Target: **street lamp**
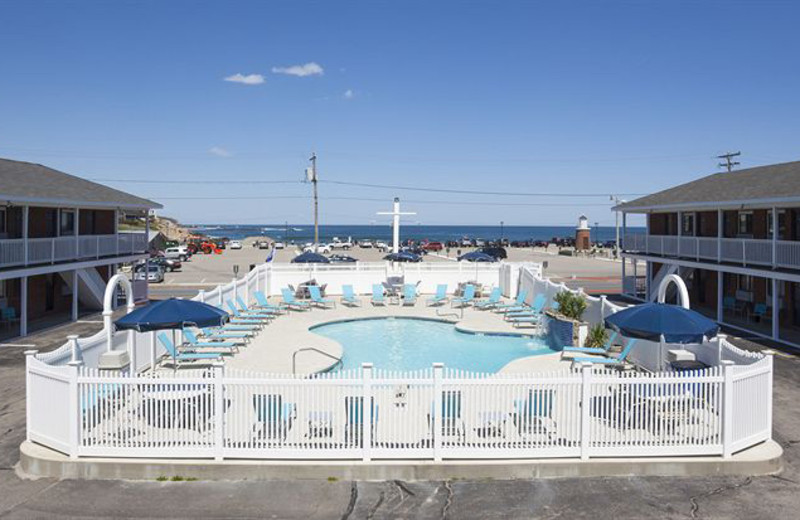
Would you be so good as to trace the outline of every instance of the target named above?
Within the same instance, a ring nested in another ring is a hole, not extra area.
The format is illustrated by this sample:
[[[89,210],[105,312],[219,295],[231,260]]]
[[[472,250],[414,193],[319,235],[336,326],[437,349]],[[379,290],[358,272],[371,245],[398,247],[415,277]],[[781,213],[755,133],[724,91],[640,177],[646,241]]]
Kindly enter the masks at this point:
[[[500,238],[501,246],[503,241],[504,235],[504,222],[502,221],[500,221]]]

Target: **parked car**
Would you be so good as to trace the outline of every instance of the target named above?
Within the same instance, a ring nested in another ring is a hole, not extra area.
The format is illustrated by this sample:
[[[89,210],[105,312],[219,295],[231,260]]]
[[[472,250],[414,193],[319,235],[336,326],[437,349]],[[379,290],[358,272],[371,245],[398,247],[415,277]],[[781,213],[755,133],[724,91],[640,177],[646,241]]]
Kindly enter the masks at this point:
[[[379,251],[384,252],[388,250],[389,246],[385,242],[381,241],[377,241],[374,245]]]
[[[164,282],[164,271],[162,267],[158,265],[150,265],[149,269],[145,270],[145,264],[138,266],[134,274],[134,280],[142,281],[146,281],[149,283],[159,283]]]
[[[229,243],[229,247],[231,250],[235,249],[240,250],[238,249],[242,249],[242,243],[239,241],[233,241]]]
[[[360,248],[371,248],[373,247],[373,243],[369,240],[361,240],[363,241],[359,241],[358,244]]]
[[[429,242],[421,246],[423,250],[428,251],[441,251],[444,247],[442,243],[440,242]]]
[[[338,254],[334,254],[329,257],[330,262],[335,263],[350,263],[357,262],[357,259],[346,255]]]
[[[265,250],[270,248],[270,244],[268,240],[262,240],[258,241],[257,245],[259,249]],[[281,248],[283,248],[283,246],[281,243]]]
[[[180,260],[171,258],[161,257],[154,257],[149,260],[151,265],[157,265],[162,267],[166,271],[173,272],[173,271],[181,269],[182,265]]]
[[[186,261],[190,255],[188,249],[184,246],[178,246],[167,248],[164,252],[164,258],[177,259],[182,261]]]
[[[280,250],[285,249],[285,244],[282,242],[274,242],[273,246],[275,247],[273,248]]]
[[[340,249],[347,250],[352,249],[353,245],[351,241],[346,241],[334,240],[333,242],[329,244],[330,247],[336,249]]]
[[[310,244],[303,247],[303,252],[314,252],[320,254],[330,254],[331,250],[330,246],[326,244]]]
[[[491,256],[499,260],[507,258],[507,253],[504,247],[484,247],[480,249],[480,253],[481,252]]]

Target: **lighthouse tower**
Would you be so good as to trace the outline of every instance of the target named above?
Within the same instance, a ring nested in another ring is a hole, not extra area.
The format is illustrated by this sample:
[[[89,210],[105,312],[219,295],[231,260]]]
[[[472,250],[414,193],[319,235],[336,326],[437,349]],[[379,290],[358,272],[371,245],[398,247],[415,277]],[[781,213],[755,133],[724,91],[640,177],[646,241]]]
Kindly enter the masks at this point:
[[[576,251],[583,251],[591,249],[591,232],[588,223],[588,218],[584,215],[580,215],[578,222],[578,226],[576,227],[575,246]]]

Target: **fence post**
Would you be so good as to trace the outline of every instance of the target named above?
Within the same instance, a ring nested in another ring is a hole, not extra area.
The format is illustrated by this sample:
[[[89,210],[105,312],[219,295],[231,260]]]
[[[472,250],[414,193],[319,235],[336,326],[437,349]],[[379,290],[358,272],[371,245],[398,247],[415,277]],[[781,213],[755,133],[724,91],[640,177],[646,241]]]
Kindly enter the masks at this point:
[[[362,413],[362,439],[363,461],[367,462],[371,459],[370,455],[372,442],[373,406],[372,385],[373,367],[373,363],[362,363],[363,390]],[[349,409],[347,413],[353,413]]]
[[[605,312],[606,302],[607,298],[606,295],[600,295],[599,300],[600,298],[600,322],[598,323],[602,324],[605,317]]]
[[[581,400],[581,441],[580,448],[582,460],[588,460],[589,456],[589,450],[591,438],[590,423],[591,380],[593,365],[587,362],[581,363],[581,373],[582,377],[581,390],[582,395]]]
[[[442,443],[442,437],[443,391],[442,384],[444,363],[433,363],[434,393],[433,422],[434,456],[434,460],[439,463],[442,459],[441,453]]]
[[[31,395],[32,381],[30,370],[31,361],[38,352],[38,350],[33,349],[31,350],[26,350],[24,353],[26,361],[26,440],[30,442],[31,428],[32,397]]]
[[[200,289],[198,294],[200,302],[205,303],[205,291],[204,289]]]
[[[723,372],[723,428],[722,432],[723,442],[723,458],[728,458],[732,455],[733,411],[733,370],[734,362],[729,360],[722,360]]]
[[[224,363],[220,361],[216,361],[212,366],[214,385],[214,415],[215,419],[214,424],[214,456],[215,460],[223,460],[224,436],[224,386],[223,382],[224,374]]]
[[[232,285],[233,295],[232,299],[234,303],[235,302],[238,295],[237,280],[235,276],[232,281]]]
[[[78,456],[78,449],[80,441],[80,423],[79,419],[81,410],[79,399],[78,382],[79,367],[83,364],[81,360],[68,362],[69,370],[69,387],[68,391],[69,395],[69,420],[69,430],[68,434],[69,442],[69,457],[75,460]]]
[[[767,357],[768,361],[769,370],[767,378],[767,384],[766,393],[767,403],[766,407],[767,413],[767,422],[766,426],[768,430],[769,438],[771,441],[772,437],[773,411],[773,367],[775,351],[770,349],[761,352]]]

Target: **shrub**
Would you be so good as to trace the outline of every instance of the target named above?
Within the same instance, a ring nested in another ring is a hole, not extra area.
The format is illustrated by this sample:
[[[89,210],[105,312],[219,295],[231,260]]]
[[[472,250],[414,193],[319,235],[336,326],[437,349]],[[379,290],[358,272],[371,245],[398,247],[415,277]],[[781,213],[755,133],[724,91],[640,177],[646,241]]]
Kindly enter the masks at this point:
[[[603,324],[598,323],[591,327],[585,342],[585,346],[589,348],[602,348],[605,344],[608,338],[608,333]]]
[[[587,306],[586,300],[582,294],[576,293],[569,291],[561,291],[554,296],[554,300],[559,304],[559,312],[566,317],[576,321],[580,321]]]

